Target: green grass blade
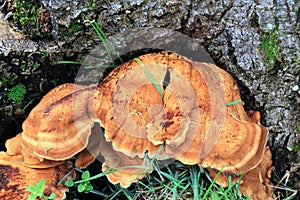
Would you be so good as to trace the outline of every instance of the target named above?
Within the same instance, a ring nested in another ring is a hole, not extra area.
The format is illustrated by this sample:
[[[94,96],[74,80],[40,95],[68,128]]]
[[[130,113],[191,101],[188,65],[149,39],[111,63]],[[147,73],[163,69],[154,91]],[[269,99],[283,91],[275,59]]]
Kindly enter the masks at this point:
[[[102,36],[105,40],[106,42],[107,40],[107,45],[111,47],[109,48],[111,48],[113,53],[118,56],[119,61],[122,63],[124,63],[124,62],[120,56],[119,56],[118,52],[117,52],[112,44],[108,39],[106,35],[97,22],[96,24],[95,22],[95,25],[97,29]]]
[[[220,170],[212,182],[209,186],[204,195],[201,199],[202,200],[206,200],[207,198],[207,197],[211,191],[213,186],[214,186],[215,183],[217,179],[220,175],[222,172],[222,170]]]
[[[104,36],[102,34],[100,30],[101,29],[98,24],[99,23],[88,20],[91,24],[91,26],[92,26],[94,30],[97,34],[101,40],[106,51],[111,62],[113,62],[113,60],[109,49],[106,42],[107,40],[105,39],[106,37],[105,33]]]
[[[88,22],[90,23],[94,30],[96,32],[104,46],[105,50],[106,51],[111,62],[114,63],[113,56],[112,58],[112,53],[116,55],[117,55],[117,57],[121,63],[124,63],[122,59],[117,52],[112,44],[108,39],[106,35],[97,22],[87,19]]]
[[[58,64],[69,64],[82,65],[82,62],[70,61],[58,61]]]
[[[199,198],[199,173],[197,173],[197,171],[193,165],[190,169],[190,174],[192,186],[193,196],[194,194],[194,200],[198,200]]]
[[[97,190],[90,190],[90,193],[96,194],[96,195],[104,197],[108,197],[108,195],[104,193]]]
[[[230,102],[226,104],[227,107],[237,104],[242,103],[242,100],[235,100],[237,101]]]
[[[235,185],[236,184],[232,184],[231,180],[231,176],[228,176],[228,186],[225,191],[224,191],[220,197],[220,199],[224,198],[228,196],[227,194],[232,191],[232,189]]]
[[[106,66],[95,66],[83,64],[82,62],[70,61],[58,61],[58,64],[68,64],[79,65],[83,65],[83,67],[87,69],[102,68],[109,68]]]
[[[109,196],[105,199],[110,199],[108,200],[114,199],[123,191],[121,190],[116,190],[115,192],[110,195],[112,196]]]
[[[164,98],[164,94],[161,88],[155,80],[151,73],[143,62],[138,58],[134,58],[135,61],[139,64],[140,64],[140,65],[146,74],[149,79],[155,87],[160,94],[163,100]]]
[[[65,175],[60,179],[60,182],[59,180],[56,186],[60,186],[58,185],[62,184],[63,181],[67,179],[67,177],[71,175],[71,173],[75,170],[73,169],[71,170]]]

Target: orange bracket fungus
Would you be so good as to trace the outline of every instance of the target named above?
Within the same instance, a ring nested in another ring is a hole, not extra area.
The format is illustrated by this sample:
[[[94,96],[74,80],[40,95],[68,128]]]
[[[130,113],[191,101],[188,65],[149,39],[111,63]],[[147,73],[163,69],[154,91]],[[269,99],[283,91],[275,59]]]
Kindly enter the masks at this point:
[[[235,101],[240,102],[241,98],[236,83],[228,73],[214,65],[192,61],[173,52],[164,52],[148,54],[141,56],[136,59],[123,64],[111,72],[98,86],[94,96],[96,116],[100,119],[100,125],[105,129],[104,138],[111,143],[114,150],[123,153],[132,158],[143,158],[146,151],[151,159],[158,150],[160,143],[165,145],[160,153],[170,158],[174,158],[186,164],[198,164],[202,167],[221,171],[225,174],[242,174],[256,168],[260,163],[265,150],[268,133],[268,129],[259,124],[260,116],[258,112],[251,111],[246,112],[241,104],[230,103]],[[141,68],[141,63],[148,68],[147,72]],[[147,73],[151,73],[154,81],[148,78]],[[166,84],[165,79],[168,73],[169,79]],[[161,90],[156,89],[158,84]],[[159,92],[163,90],[163,95]]]
[[[55,199],[64,199],[66,196],[65,192],[69,189],[65,187],[63,183],[57,185],[69,172],[72,165],[69,161],[60,161],[40,160],[27,154],[27,152],[24,153],[21,147],[21,134],[18,134],[15,138],[9,139],[6,143],[7,152],[0,152],[0,175],[1,179],[0,186],[0,199],[6,200],[11,199],[29,199],[30,193],[27,189],[28,186],[31,186],[37,183],[42,179],[46,180],[45,181],[45,187],[43,192],[45,196],[49,196],[52,192],[56,195]],[[74,179],[76,174],[73,172],[67,177]]]
[[[102,168],[110,182],[126,187],[137,180],[142,178],[153,169],[144,162],[145,155],[160,160],[172,158],[188,165],[198,164],[200,167],[207,168],[213,177],[215,172],[222,170],[222,177],[226,180],[226,175],[231,174],[237,175],[244,174],[240,189],[242,193],[257,199],[269,198],[271,190],[266,186],[270,184],[270,172],[272,164],[270,150],[266,148],[268,129],[261,125],[259,112],[244,110],[237,85],[232,77],[225,71],[212,64],[191,61],[187,58],[170,51],[157,52],[140,56],[117,67],[98,85],[84,86],[73,84],[64,84],[51,90],[31,112],[23,124],[23,132],[14,139],[7,142],[8,150],[4,157],[10,156],[23,159],[24,167],[39,168],[58,166],[64,165],[67,160],[78,154],[75,166],[79,168],[85,168],[101,153],[105,160]],[[12,141],[18,141],[18,146],[12,147]],[[222,181],[220,177],[217,182],[222,186]]]
[[[101,149],[101,153],[106,161],[102,165],[102,170],[107,173],[107,177],[110,182],[114,184],[120,183],[121,186],[126,188],[129,187],[132,182],[136,182],[138,179],[142,179],[148,173],[152,171],[152,166],[147,166],[147,163],[145,163],[144,159],[137,157],[132,158],[121,152],[115,151],[112,146],[111,142],[106,142],[103,135],[100,144]]]
[[[239,189],[242,194],[250,197],[254,200],[267,200],[267,199],[271,200],[272,198],[273,190],[271,181],[270,181],[272,169],[273,169],[272,164],[272,156],[269,148],[267,147],[265,150],[264,154],[261,161],[257,167],[244,174],[240,175],[242,176],[242,180],[240,182],[240,179],[240,176],[234,177],[232,177],[232,183],[238,182],[239,180]],[[228,187],[228,177],[224,175],[219,175],[216,181],[216,182],[223,187]],[[214,170],[210,170],[209,173],[211,177],[216,177],[218,172]]]
[[[233,79],[228,73],[212,64],[197,63],[172,52],[162,52],[140,56],[139,60],[147,67],[159,86],[163,89],[164,95],[163,99],[141,68],[139,63],[134,60],[125,63],[114,70],[97,88],[95,95],[96,112],[105,131],[105,137],[107,141],[111,141],[114,149],[133,157],[137,156],[143,158],[145,150],[149,153],[150,157],[156,152],[160,144],[166,143],[163,151],[169,156],[187,164],[197,164],[206,168],[221,169],[225,172],[239,174],[250,170],[257,166],[263,154],[266,142],[268,130],[259,124],[252,122],[241,104],[233,105],[228,108],[225,103],[241,99],[236,84]],[[170,79],[168,85],[164,85],[164,75],[169,72]]]
[[[94,122],[89,115],[87,108],[92,95],[93,91],[90,87],[74,85],[75,84],[64,84],[57,87],[50,91],[30,113],[28,117],[24,122],[22,126],[23,130],[22,137],[22,147],[27,151],[34,156],[51,160],[65,160],[70,158],[81,151],[87,146],[89,138]]]
[[[11,199],[26,199],[30,196],[30,192],[26,188],[33,185],[43,179],[46,181],[46,186],[44,191],[44,195],[48,196],[52,193],[55,193],[57,199],[65,199],[65,193],[69,189],[62,184],[58,186],[56,185],[70,170],[70,163],[65,162],[55,167],[46,168],[42,169],[36,169],[27,167],[21,164],[19,156],[11,156],[4,152],[0,152],[0,173],[1,177],[0,190],[0,199],[6,200]],[[71,178],[75,178],[74,176]]]
[[[47,168],[56,166],[63,163],[65,161],[60,161],[50,160],[39,158],[31,155],[26,149],[22,149],[21,143],[22,139],[22,133],[19,133],[17,136],[6,141],[5,145],[7,150],[7,155],[12,156],[21,156],[20,163],[22,163],[22,165],[32,168]]]

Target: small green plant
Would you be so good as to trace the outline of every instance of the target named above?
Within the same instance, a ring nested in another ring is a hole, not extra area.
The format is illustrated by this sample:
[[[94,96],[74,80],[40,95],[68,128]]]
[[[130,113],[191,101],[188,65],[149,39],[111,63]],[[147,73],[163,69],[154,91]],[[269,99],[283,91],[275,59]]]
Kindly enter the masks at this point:
[[[268,64],[273,68],[276,62],[281,60],[279,51],[280,49],[278,41],[278,35],[279,37],[278,31],[278,27],[275,28],[265,33],[264,32],[262,41],[260,45],[260,50],[263,54],[265,58],[267,64]]]
[[[108,40],[107,36],[97,22],[93,21],[92,21],[86,17],[87,18],[85,21],[91,24],[91,25],[93,29],[96,33],[101,41],[108,55],[108,58],[110,62],[110,65],[107,67],[116,67],[113,57],[115,55],[120,62],[120,63],[124,63],[118,52],[116,50],[112,43]]]
[[[6,83],[12,82],[16,79],[17,75],[13,73],[9,72],[5,73],[2,77],[1,75],[1,82]]]
[[[291,151],[296,153],[297,151],[298,153],[299,147],[298,145],[293,145]]]
[[[75,34],[81,31],[83,27],[82,23],[78,22],[71,22],[69,26],[68,30],[67,30],[62,33],[66,36],[70,36]]]
[[[87,5],[86,3],[85,7],[87,10],[91,10],[96,9],[97,0],[88,0]]]
[[[46,182],[44,178],[42,178],[38,183],[34,183],[34,185],[32,186],[27,186],[27,190],[31,193],[28,199],[29,200],[35,200],[37,198],[48,200],[54,199],[56,196],[56,194],[55,193],[51,193],[50,196],[48,196],[44,195],[44,191],[46,184]]]
[[[24,96],[27,92],[25,86],[23,84],[19,84],[17,85],[10,89],[10,90],[8,94],[8,100],[11,100],[16,103],[23,101],[24,97]]]
[[[27,65],[23,63],[23,64],[20,65],[20,67],[24,72],[26,70],[27,66]]]
[[[159,178],[153,174],[147,176],[147,181],[141,179],[136,186],[137,187],[135,191],[132,191],[131,196],[134,196],[134,199],[142,199],[146,197],[151,197],[151,199],[198,199],[202,200],[209,199],[241,199],[239,200],[245,199],[249,200],[249,198],[243,196],[238,189],[241,178],[238,182],[234,183],[231,182],[231,176],[228,177],[228,188],[223,188],[219,186],[215,183],[217,178],[221,173],[220,171],[212,181],[207,171],[200,167],[196,166],[187,166],[179,162],[175,161],[175,162],[161,170],[157,170],[157,174],[163,178]]]
[[[25,35],[27,35],[33,39],[41,37],[46,37],[51,35],[51,32],[49,28],[52,25],[48,24],[50,23],[50,19],[47,15],[46,13],[41,12],[42,8],[43,8],[41,3],[35,0],[14,0],[14,5],[15,9],[13,15],[14,22],[21,28]]]
[[[297,131],[300,132],[300,126],[297,126]]]
[[[94,189],[93,188],[93,187],[89,180],[90,176],[90,175],[89,171],[84,171],[86,172],[83,172],[81,177],[82,179],[82,180],[74,182],[72,179],[68,179],[65,183],[65,186],[70,187],[75,186],[73,185],[78,184],[77,187],[78,192],[89,192]]]
[[[107,68],[114,68],[117,66],[114,60],[114,56],[118,59],[120,63],[124,63],[118,52],[116,50],[113,45],[108,39],[106,35],[97,22],[93,21],[92,21],[86,17],[88,19],[84,20],[91,25],[93,29],[96,33],[101,41],[107,53],[108,59],[104,58],[105,59],[99,58],[99,60],[104,61],[105,65],[98,66],[86,65],[85,63],[73,61],[60,61],[57,63],[62,64],[68,64],[83,65],[83,67],[87,69],[102,68],[100,69]],[[73,32],[73,31],[77,31],[81,29],[83,26],[81,26],[78,22],[74,22],[73,25],[71,24],[68,31],[65,32],[66,35]]]

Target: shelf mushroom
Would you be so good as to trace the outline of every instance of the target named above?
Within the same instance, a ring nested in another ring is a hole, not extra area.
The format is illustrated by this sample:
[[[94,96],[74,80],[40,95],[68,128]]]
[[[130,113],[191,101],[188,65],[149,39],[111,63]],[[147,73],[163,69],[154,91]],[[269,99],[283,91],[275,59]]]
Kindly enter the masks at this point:
[[[272,166],[272,157],[271,153],[270,148],[266,147],[263,157],[259,165],[255,168],[246,173],[241,175],[242,176],[242,180],[240,180],[240,176],[234,177],[232,177],[232,181],[231,182],[232,184],[240,181],[239,186],[238,188],[243,195],[250,197],[254,200],[270,200],[272,199],[273,191],[272,184],[270,180],[273,167]],[[216,183],[223,187],[228,187],[228,177],[223,174],[222,174],[216,179]],[[217,171],[213,170],[209,170],[209,174],[213,178],[217,176]]]
[[[100,145],[103,138],[103,131],[99,125],[97,124],[99,123],[95,123],[95,124],[91,130],[91,134],[89,138],[88,144],[86,148],[78,154],[78,156],[76,159],[75,163],[75,167],[79,168],[80,169],[86,168],[88,165],[95,161],[97,157],[101,154],[101,149]]]
[[[39,182],[43,177],[46,182],[46,186],[44,192],[45,195],[48,196],[52,193],[56,193],[56,199],[64,199],[66,195],[65,196],[65,192],[69,189],[63,185],[57,186],[56,185],[70,170],[70,165],[66,162],[63,163],[57,166],[44,169],[36,169],[27,167],[24,165],[20,164],[20,160],[21,156],[11,156],[4,152],[0,152],[0,172],[1,176],[0,189],[0,199],[27,199],[30,195],[29,191],[25,188]]]
[[[32,156],[26,149],[22,149],[21,143],[22,141],[22,133],[20,133],[16,136],[6,141],[5,145],[7,150],[7,155],[12,156],[21,156],[20,161],[22,164],[23,165],[30,168],[38,168],[42,169],[45,168],[54,167],[63,163],[65,161],[59,161],[43,159]]]
[[[173,52],[164,52],[147,54],[123,64],[111,72],[97,88],[94,97],[96,114],[100,121],[100,125],[105,129],[105,140],[111,143],[109,152],[113,152],[128,156],[133,159],[142,159],[146,152],[151,158],[157,153],[160,145],[164,146],[159,153],[159,158],[174,158],[188,165],[197,164],[210,170],[221,170],[225,174],[240,174],[245,173],[246,178],[256,174],[261,162],[264,154],[267,140],[268,129],[259,124],[260,118],[259,112],[244,110],[238,88],[234,80],[228,73],[214,65],[192,61]],[[114,174],[108,179],[113,183],[121,182],[122,176]],[[246,186],[248,195],[253,196],[254,192],[250,187]],[[131,183],[128,182],[122,186],[127,186]],[[135,181],[135,178],[128,181]]]
[[[104,127],[106,140],[112,143],[114,150],[124,153],[132,157],[143,157],[146,150],[151,158],[158,149],[160,144],[165,144],[161,153],[189,165],[198,164],[205,168],[222,169],[225,173],[240,174],[256,167],[259,163],[262,157],[266,143],[268,130],[259,124],[252,122],[241,104],[228,107],[225,104],[241,99],[237,86],[233,79],[228,73],[214,65],[192,61],[173,52],[165,51],[157,53],[147,54],[123,64],[112,71],[97,88],[94,97],[96,114],[100,120],[100,124]]]
[[[58,182],[62,180],[70,171],[72,164],[66,161],[53,161],[45,160],[41,161],[23,152],[21,148],[21,133],[14,138],[9,139],[6,143],[7,152],[0,152],[0,174],[1,178],[0,187],[0,199],[28,199],[31,193],[27,190],[27,186],[31,186],[38,182],[42,179],[45,179],[45,187],[43,192],[45,196],[49,196],[52,192],[56,195],[55,199],[64,199],[66,196],[65,192],[68,191],[68,188],[64,186],[63,182],[57,186]],[[67,177],[74,179],[75,177],[75,171]]]
[[[102,136],[100,145],[101,149],[101,153],[105,160],[102,165],[102,170],[107,173],[106,176],[111,183],[115,184],[120,183],[121,186],[125,188],[129,187],[131,183],[135,182],[145,177],[148,173],[152,172],[152,165],[148,164],[143,158],[135,157],[132,158],[121,152],[115,151],[112,146],[111,142],[107,142],[103,136]]]
[[[57,87],[50,91],[31,112],[23,124],[23,132],[19,134],[15,137],[6,141],[7,152],[0,152],[0,160],[2,181],[0,197],[4,199],[11,197],[15,199],[27,199],[30,195],[26,187],[39,182],[43,177],[46,182],[46,186],[44,194],[47,195],[53,192],[57,195],[55,199],[65,199],[65,192],[69,189],[62,184],[58,186],[55,185],[71,170],[72,164],[67,160],[79,152],[78,158],[76,161],[76,166],[81,167],[85,167],[95,160],[94,154],[98,154],[97,149],[87,154],[86,148],[92,148],[92,142],[88,143],[91,132],[94,122],[89,114],[88,106],[90,98],[93,93],[93,86],[81,86],[73,84],[65,84]],[[75,171],[69,176],[75,179]]]
[[[65,84],[58,86],[45,95],[38,105],[31,111],[28,117],[24,122],[22,126],[23,130],[22,137],[22,149],[28,151],[31,155],[41,159],[45,159],[58,161],[62,161],[70,158],[83,150],[87,147],[89,138],[94,122],[92,118],[89,114],[88,108],[89,102],[93,93],[93,87],[74,85],[76,84]]]

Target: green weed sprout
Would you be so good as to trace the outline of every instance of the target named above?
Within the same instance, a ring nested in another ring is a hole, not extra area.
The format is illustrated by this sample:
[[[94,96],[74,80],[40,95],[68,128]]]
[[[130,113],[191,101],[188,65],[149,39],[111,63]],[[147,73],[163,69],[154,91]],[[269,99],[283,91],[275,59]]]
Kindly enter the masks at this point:
[[[93,187],[89,180],[90,176],[90,175],[89,171],[84,171],[86,172],[83,172],[81,176],[82,180],[80,181],[75,182],[71,179],[69,179],[65,182],[65,186],[70,187],[72,187],[74,184],[79,183],[77,187],[78,192],[89,192],[94,189],[93,188]]]
[[[115,68],[116,66],[115,61],[114,63],[113,55],[117,55],[117,59],[122,63],[124,63],[122,59],[119,55],[119,54],[116,50],[113,45],[108,39],[106,35],[97,22],[91,20],[86,17],[85,23],[86,22],[87,22],[91,25],[93,29],[96,33],[101,41],[106,51],[109,58],[108,59],[98,59],[109,63],[109,65],[107,66],[95,66],[87,65],[82,62],[70,61],[59,61],[58,64],[67,64],[84,65],[82,66],[86,69],[103,68]]]
[[[19,84],[10,89],[9,93],[8,94],[8,100],[11,100],[15,102],[16,103],[23,101],[24,97],[24,96],[27,92],[25,86],[23,84]]]
[[[27,186],[27,190],[31,193],[28,199],[29,200],[35,200],[37,198],[43,199],[50,200],[54,199],[56,196],[56,194],[55,193],[51,193],[50,196],[43,195],[45,194],[43,193],[46,185],[46,182],[44,178],[42,178],[38,183],[34,183],[34,185],[32,186]]]

